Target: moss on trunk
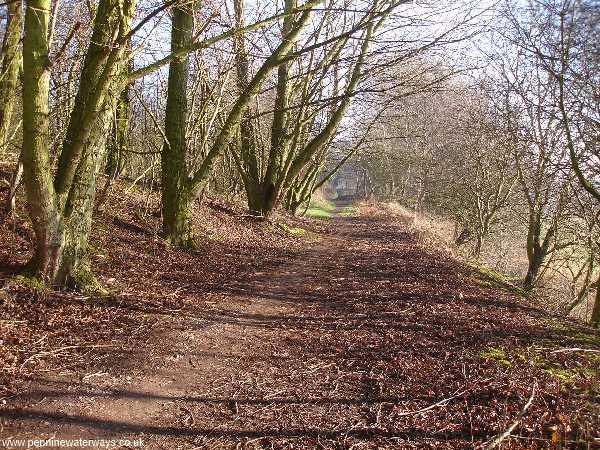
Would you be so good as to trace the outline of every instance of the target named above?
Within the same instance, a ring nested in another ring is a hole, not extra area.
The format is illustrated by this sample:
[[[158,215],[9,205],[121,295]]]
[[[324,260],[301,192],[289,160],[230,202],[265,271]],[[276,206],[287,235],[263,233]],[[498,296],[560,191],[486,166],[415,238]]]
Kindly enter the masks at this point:
[[[16,94],[19,70],[21,66],[21,52],[19,48],[20,44],[23,21],[21,1],[12,1],[7,4],[8,13],[3,45],[2,48],[2,59],[0,77],[0,155],[6,149],[10,136],[10,129],[16,98]]]
[[[165,135],[167,140],[164,144],[161,153],[162,179],[162,201],[163,231],[165,238],[174,246],[189,247],[194,245],[193,232],[191,222],[191,210],[195,196],[191,184],[186,161],[188,150],[186,136],[186,125],[188,116],[187,89],[189,74],[189,58],[187,55],[170,63],[169,71],[167,101],[165,116]],[[171,51],[175,52],[190,45],[192,41],[193,15],[193,5],[187,5],[173,9],[173,14],[171,36]]]
[[[129,89],[126,87],[118,98],[114,114],[109,140],[107,144],[107,160],[105,168],[105,175],[115,178],[122,173],[124,162],[124,158],[128,149],[129,131]]]
[[[105,151],[105,140],[112,104],[109,93],[112,88],[118,96],[122,85],[118,76],[118,64],[124,57],[125,46],[120,45],[119,37],[128,31],[135,5],[128,0],[101,0],[96,14],[92,39],[85,59],[74,109],[71,115],[66,138],[63,143],[58,170],[54,178],[49,156],[48,109],[49,66],[48,53],[48,18],[51,4],[50,0],[28,0],[25,19],[23,104],[24,108],[24,138],[22,155],[29,212],[36,236],[35,253],[29,266],[35,274],[54,285],[76,287],[85,291],[94,285],[87,258],[87,250],[96,190],[96,179]]]
[[[173,246],[185,248],[194,248],[196,247],[192,225],[192,211],[193,203],[195,199],[188,190],[182,189],[175,192],[173,196],[169,197],[169,201],[163,201],[163,231],[165,239]]]

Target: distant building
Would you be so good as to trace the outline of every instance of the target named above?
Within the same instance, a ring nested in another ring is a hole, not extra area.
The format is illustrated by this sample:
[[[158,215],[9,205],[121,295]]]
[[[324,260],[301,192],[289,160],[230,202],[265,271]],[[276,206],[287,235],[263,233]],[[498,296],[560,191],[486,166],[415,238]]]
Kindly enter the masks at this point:
[[[335,190],[337,194],[336,198],[342,200],[353,200],[361,198],[368,198],[372,193],[371,180],[368,171],[359,164],[349,161],[343,166],[333,178],[331,182],[331,186]]]
[[[358,178],[356,172],[349,172],[345,171],[336,175],[332,182],[332,185],[337,195],[336,194],[337,199],[348,199],[353,198],[356,196],[358,185]]]

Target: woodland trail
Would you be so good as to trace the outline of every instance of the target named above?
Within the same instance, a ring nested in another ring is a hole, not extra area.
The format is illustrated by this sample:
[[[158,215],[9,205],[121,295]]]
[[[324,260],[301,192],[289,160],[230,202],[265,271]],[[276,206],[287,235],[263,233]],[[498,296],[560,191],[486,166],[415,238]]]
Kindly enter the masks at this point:
[[[560,398],[560,382],[507,353],[505,361],[480,356],[483,349],[529,347],[537,340],[550,339],[561,345],[579,345],[577,332],[553,329],[544,313],[495,289],[483,286],[465,266],[440,251],[427,250],[404,225],[383,218],[337,217],[328,222],[310,248],[285,257],[270,266],[215,287],[216,300],[203,309],[182,312],[159,323],[143,351],[130,350],[118,361],[105,365],[101,371],[76,377],[57,374],[34,379],[20,399],[21,406],[0,411],[5,424],[2,437],[79,439],[143,439],[144,448],[352,448],[473,448],[509,426],[526,402],[535,383],[539,391],[523,422],[522,434],[538,439],[513,441],[514,448],[546,446],[549,427],[557,424],[557,415],[579,407],[577,402],[593,400]],[[584,416],[573,439],[595,426]]]

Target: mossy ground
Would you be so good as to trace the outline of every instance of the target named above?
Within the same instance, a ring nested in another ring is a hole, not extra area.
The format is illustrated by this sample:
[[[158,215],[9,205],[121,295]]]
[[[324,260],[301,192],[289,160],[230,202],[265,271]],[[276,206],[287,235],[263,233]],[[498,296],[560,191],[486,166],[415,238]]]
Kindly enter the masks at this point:
[[[43,280],[38,277],[24,274],[21,274],[14,276],[13,281],[14,283],[23,285],[35,290],[43,290],[48,288],[47,284]]]
[[[79,268],[73,275],[70,283],[72,288],[86,295],[94,295],[105,296],[109,295],[109,291],[99,282],[93,272],[87,268]]]
[[[550,375],[560,380],[566,384],[570,384],[582,378],[596,378],[600,373],[600,354],[583,352],[579,353],[570,354],[569,358],[565,359],[542,345],[532,345],[528,346],[518,346],[510,348],[506,347],[497,347],[489,346],[479,352],[480,357],[494,360],[503,365],[509,367],[519,363],[534,367],[542,372]]]
[[[272,225],[277,228],[284,231],[289,234],[294,236],[301,237],[306,241],[315,242],[320,240],[321,238],[317,233],[313,232],[301,227],[292,226],[282,222],[277,222]]]
[[[498,362],[507,366],[512,366],[512,364],[507,358],[507,356],[503,348],[487,347],[486,349],[482,350],[479,354],[480,357],[497,360]]]
[[[557,332],[568,335],[573,344],[579,346],[589,344],[600,348],[600,333],[591,328],[586,329],[582,328],[580,324],[557,318],[548,318],[544,320],[548,325],[550,327]]]
[[[294,235],[304,236],[308,234],[308,232],[306,229],[299,227],[294,227],[286,224],[282,222],[278,222],[277,224],[276,222],[276,227],[280,228],[282,230]]]
[[[478,262],[471,262],[467,264],[473,269],[474,276],[481,285],[491,287],[498,288],[503,290],[523,297],[527,297],[527,291],[518,284],[519,280],[515,277],[510,276],[496,271]]]
[[[309,217],[320,218],[330,218],[334,216],[349,217],[355,215],[355,209],[353,206],[349,205],[338,209],[336,205],[332,202],[327,200],[322,199],[318,199],[312,202],[307,210],[305,215]]]
[[[310,203],[309,207],[306,211],[305,216],[319,218],[331,218],[336,208],[335,204],[332,202],[323,198],[313,198]]]
[[[306,212],[305,216],[309,217],[320,218],[331,218],[333,214],[332,210],[326,209],[322,207],[310,207]]]
[[[338,215],[345,217],[350,217],[354,215],[355,213],[355,208],[352,206],[344,206],[338,213]]]

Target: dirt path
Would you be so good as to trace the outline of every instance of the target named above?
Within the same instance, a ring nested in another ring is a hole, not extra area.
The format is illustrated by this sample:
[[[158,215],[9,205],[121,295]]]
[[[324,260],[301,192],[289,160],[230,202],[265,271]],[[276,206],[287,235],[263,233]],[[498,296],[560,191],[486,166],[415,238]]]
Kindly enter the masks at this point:
[[[79,379],[55,374],[32,381],[28,392],[20,398],[23,407],[3,409],[3,438],[142,439],[145,448],[351,448],[369,447],[402,448],[470,448],[507,427],[521,410],[535,382],[540,386],[533,406],[523,422],[522,434],[539,440],[516,440],[515,448],[544,446],[551,426],[558,424],[557,416],[579,406],[559,397],[562,383],[506,354],[507,363],[481,356],[482,349],[524,346],[548,336],[549,326],[543,313],[497,291],[481,286],[462,265],[441,253],[425,250],[403,226],[389,221],[339,217],[330,222],[315,248],[290,258],[273,270],[259,271],[242,280],[232,280],[215,290],[217,300],[203,310],[182,312],[182,317],[161,321],[151,342],[152,353],[131,352],[123,363],[97,373],[83,374]],[[589,417],[583,413],[582,425],[570,425],[572,440],[590,431]],[[553,338],[562,345],[577,344],[577,336],[567,331]],[[594,392],[576,401],[590,402]]]

